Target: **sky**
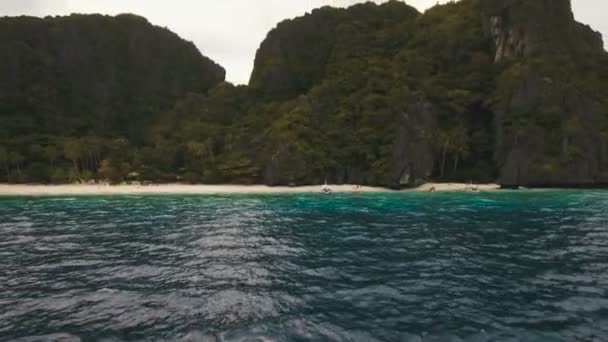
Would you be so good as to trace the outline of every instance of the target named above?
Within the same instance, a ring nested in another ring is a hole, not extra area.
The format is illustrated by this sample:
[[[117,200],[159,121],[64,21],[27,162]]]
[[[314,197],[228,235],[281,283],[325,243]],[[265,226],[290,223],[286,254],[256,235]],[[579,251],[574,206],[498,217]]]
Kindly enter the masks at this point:
[[[359,0],[175,0],[171,1],[163,0],[0,0],[0,16],[34,15],[32,16],[65,15],[72,13],[98,13],[114,15],[122,13],[134,13],[145,17],[153,24],[168,28],[187,40],[194,42],[202,53],[222,65],[227,70],[227,80],[236,84],[244,84],[248,82],[257,48],[268,32],[280,21],[302,15],[314,8],[328,5],[345,7],[363,1]],[[608,38],[608,0],[572,0],[574,12],[577,20],[590,25]],[[437,0],[407,0],[406,2],[422,11],[437,3]],[[387,0],[375,0],[379,3]]]

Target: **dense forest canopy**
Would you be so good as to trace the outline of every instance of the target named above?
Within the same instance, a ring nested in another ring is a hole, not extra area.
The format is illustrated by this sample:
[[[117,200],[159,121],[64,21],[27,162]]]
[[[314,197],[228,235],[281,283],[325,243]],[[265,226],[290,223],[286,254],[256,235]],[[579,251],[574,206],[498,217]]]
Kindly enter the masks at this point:
[[[224,81],[224,70],[183,39],[136,16],[77,15],[41,19],[28,17],[0,18],[0,182],[69,182],[89,180],[214,183],[316,184],[324,181],[406,187],[431,179],[445,181],[498,181],[504,185],[608,185],[608,54],[604,51],[600,34],[574,20],[569,1],[467,0],[434,6],[423,14],[402,2],[393,0],[381,5],[366,3],[343,9],[324,7],[304,16],[280,23],[260,44],[249,86],[235,86]]]

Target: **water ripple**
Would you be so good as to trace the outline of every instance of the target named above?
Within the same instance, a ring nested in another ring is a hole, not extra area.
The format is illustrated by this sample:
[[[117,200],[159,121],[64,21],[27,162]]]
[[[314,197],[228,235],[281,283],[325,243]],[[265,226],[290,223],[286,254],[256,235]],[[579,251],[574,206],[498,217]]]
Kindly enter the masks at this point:
[[[0,198],[0,340],[34,341],[129,340],[218,341],[608,341],[608,191],[533,191],[470,194],[407,194],[211,196],[131,196],[127,197]]]

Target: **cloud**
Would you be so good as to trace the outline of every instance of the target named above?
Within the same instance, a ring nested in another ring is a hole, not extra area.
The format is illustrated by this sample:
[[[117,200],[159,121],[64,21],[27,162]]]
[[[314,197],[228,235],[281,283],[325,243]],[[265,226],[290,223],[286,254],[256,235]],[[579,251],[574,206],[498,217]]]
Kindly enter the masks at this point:
[[[0,0],[0,16],[17,16],[21,15],[44,16],[57,9],[66,9],[66,4],[64,0],[56,0],[51,2],[47,0]]]

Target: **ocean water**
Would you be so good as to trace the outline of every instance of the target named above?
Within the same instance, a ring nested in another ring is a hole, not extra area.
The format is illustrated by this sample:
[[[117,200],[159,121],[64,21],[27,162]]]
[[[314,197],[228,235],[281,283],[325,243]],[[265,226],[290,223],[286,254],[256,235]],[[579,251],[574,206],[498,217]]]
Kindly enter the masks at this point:
[[[507,191],[487,193],[407,193],[198,196],[155,196],[0,198],[0,341],[120,341],[125,340],[176,341],[608,341],[608,191]]]

